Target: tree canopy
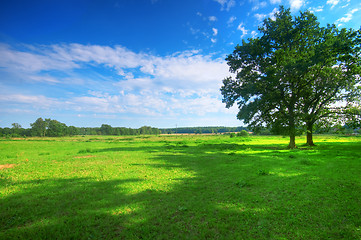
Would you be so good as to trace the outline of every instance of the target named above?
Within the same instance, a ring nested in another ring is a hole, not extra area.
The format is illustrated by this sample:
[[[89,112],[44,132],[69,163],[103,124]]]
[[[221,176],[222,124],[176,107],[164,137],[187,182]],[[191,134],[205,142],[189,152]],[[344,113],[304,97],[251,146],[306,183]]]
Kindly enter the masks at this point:
[[[312,126],[316,121],[336,113],[341,113],[335,105],[340,100],[347,101],[349,96],[356,93],[357,86],[360,82],[360,31],[342,29],[338,30],[333,24],[326,27],[320,27],[315,15],[308,11],[300,12],[299,16],[292,17],[290,10],[281,6],[274,19],[268,18],[264,20],[263,25],[259,30],[263,36],[242,41],[242,45],[237,45],[234,51],[226,59],[234,76],[224,78],[221,90],[223,101],[228,108],[237,103],[239,110],[237,118],[243,121],[251,127],[259,127],[265,125],[279,132],[286,132],[290,137],[289,148],[296,148],[295,137],[297,132],[303,130],[306,126],[310,128],[312,139]]]

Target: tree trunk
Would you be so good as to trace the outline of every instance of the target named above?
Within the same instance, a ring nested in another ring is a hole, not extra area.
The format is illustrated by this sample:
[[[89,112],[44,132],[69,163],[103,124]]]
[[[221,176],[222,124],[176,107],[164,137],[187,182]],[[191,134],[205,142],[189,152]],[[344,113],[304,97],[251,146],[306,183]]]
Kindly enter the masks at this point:
[[[296,148],[295,135],[294,131],[293,133],[290,133],[290,141],[288,147],[289,149],[293,149]]]
[[[313,124],[311,123],[307,123],[307,140],[306,144],[309,146],[315,146],[315,145],[313,141]]]
[[[292,149],[296,148],[295,137],[296,136],[295,121],[292,110],[290,113],[289,124],[289,129],[290,141],[288,147],[290,149]]]

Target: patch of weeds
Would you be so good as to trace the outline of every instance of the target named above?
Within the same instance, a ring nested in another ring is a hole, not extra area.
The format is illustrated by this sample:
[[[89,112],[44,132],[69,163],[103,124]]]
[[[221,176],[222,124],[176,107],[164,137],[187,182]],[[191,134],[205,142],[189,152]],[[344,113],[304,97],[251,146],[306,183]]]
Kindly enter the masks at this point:
[[[234,152],[230,152],[232,153],[228,153],[228,155],[233,156],[237,154]]]
[[[44,153],[40,153],[38,154],[39,156],[50,155],[50,153],[48,152]]]
[[[258,174],[259,176],[263,176],[270,175],[269,171],[264,169],[260,169],[259,171],[258,169]]]
[[[186,141],[179,141],[177,142],[176,143],[177,146],[186,147],[190,147],[188,146]]]
[[[178,209],[178,211],[183,212],[183,211],[187,211],[189,209],[185,206],[179,206]]]
[[[235,183],[236,185],[237,186],[240,188],[250,187],[251,185],[249,182],[243,179],[242,179]]]
[[[294,155],[289,155],[289,158],[296,158],[296,156]]]
[[[95,152],[95,150],[88,148],[87,149],[83,149],[78,151],[79,154],[86,153],[91,153]]]
[[[316,164],[312,161],[308,159],[303,159],[298,162],[303,165],[306,165],[311,166],[309,165],[314,165]]]

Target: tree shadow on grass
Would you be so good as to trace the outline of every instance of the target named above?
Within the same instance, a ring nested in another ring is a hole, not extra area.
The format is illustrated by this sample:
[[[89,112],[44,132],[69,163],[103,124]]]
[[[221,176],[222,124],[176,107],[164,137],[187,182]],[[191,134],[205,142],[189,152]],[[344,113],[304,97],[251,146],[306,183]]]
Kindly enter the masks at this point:
[[[151,182],[146,190],[135,191],[138,185],[147,183],[148,179],[140,178],[121,179],[121,176],[112,176],[114,179],[101,181],[91,178],[50,179],[13,183],[21,185],[22,189],[1,199],[0,210],[0,238],[55,239],[200,239],[274,239],[282,238],[297,239],[343,238],[356,239],[361,237],[357,230],[361,224],[359,208],[361,185],[356,172],[349,176],[335,176],[338,169],[337,161],[333,161],[334,166],[329,166],[323,162],[318,165],[302,164],[301,160],[307,157],[311,162],[321,158],[329,158],[332,152],[316,152],[311,155],[303,151],[274,152],[276,146],[243,145],[223,143],[224,144],[207,144],[184,147],[175,145],[170,149],[165,146],[108,148],[98,152],[106,153],[112,151],[135,151],[152,152],[148,159],[141,163],[130,163],[129,167],[140,170],[137,168],[174,170],[175,174],[167,180],[169,190],[160,190]],[[261,175],[258,170],[267,170],[269,174]],[[157,180],[164,176],[155,176],[152,180]],[[177,174],[179,170],[187,176]],[[319,173],[330,172],[327,176]],[[296,156],[290,158],[291,153]]]

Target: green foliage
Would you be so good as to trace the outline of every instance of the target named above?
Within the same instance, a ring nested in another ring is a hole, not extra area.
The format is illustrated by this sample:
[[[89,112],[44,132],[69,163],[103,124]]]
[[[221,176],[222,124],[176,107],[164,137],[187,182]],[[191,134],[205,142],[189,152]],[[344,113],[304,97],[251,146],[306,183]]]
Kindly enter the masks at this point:
[[[296,148],[295,139],[298,130],[307,129],[307,133],[312,134],[313,126],[317,120],[341,112],[333,107],[335,102],[341,100],[351,102],[351,97],[360,96],[356,90],[360,80],[360,48],[361,36],[360,31],[342,29],[338,30],[333,24],[326,27],[320,27],[316,17],[309,11],[301,12],[299,16],[292,17],[290,10],[281,6],[279,12],[275,14],[275,19],[268,18],[264,20],[263,25],[260,29],[261,36],[243,41],[241,45],[237,45],[234,51],[226,59],[231,71],[236,77],[228,77],[223,80],[223,85],[220,89],[227,109],[237,103],[239,110],[237,118],[242,120],[252,128],[261,128],[265,125],[274,132],[281,134],[286,132],[290,137],[289,148]],[[307,139],[313,139],[311,134]]]
[[[245,130],[241,130],[243,131],[237,133],[237,136],[240,137],[249,137],[249,133]]]

